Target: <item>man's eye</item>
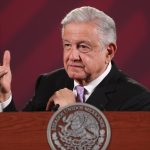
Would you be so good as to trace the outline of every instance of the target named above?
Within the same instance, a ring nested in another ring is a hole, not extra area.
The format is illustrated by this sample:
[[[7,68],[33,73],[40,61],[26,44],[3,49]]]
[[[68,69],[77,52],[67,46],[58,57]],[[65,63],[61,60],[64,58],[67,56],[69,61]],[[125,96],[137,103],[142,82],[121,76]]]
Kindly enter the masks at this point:
[[[80,48],[89,48],[85,45],[80,45]]]
[[[78,46],[78,50],[81,52],[85,53],[90,51],[90,47],[86,45],[82,44],[81,44],[79,45]]]
[[[81,44],[77,47],[80,49],[86,49],[87,48],[88,50],[89,47],[85,45]]]
[[[65,48],[66,47],[70,46],[70,44],[64,44]]]
[[[64,43],[64,48],[67,49],[69,49],[71,46],[71,44],[67,43],[65,45]]]

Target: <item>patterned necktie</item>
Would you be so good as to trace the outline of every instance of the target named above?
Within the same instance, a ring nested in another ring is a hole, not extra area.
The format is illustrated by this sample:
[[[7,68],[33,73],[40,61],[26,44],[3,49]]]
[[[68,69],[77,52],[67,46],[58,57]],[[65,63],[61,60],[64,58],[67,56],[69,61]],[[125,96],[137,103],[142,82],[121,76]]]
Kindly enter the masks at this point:
[[[77,101],[80,102],[85,102],[85,96],[84,98],[85,94],[85,90],[83,86],[79,85],[78,84],[75,88],[77,92]]]

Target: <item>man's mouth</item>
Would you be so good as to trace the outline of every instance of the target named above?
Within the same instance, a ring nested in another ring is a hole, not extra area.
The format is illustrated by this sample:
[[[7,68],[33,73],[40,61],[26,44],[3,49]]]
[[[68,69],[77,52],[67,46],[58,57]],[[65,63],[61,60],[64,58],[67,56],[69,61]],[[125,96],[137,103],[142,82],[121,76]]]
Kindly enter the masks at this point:
[[[84,66],[80,64],[71,64],[68,66],[72,67],[83,68]]]

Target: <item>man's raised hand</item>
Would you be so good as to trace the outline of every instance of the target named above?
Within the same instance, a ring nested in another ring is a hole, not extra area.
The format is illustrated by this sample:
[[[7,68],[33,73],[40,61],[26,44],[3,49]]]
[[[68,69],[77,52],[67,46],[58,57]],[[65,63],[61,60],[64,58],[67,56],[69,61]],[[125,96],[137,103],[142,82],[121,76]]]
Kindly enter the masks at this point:
[[[2,102],[8,99],[11,93],[11,83],[12,77],[10,67],[10,58],[11,60],[10,52],[7,50],[5,50],[3,58],[3,62],[1,66],[0,64],[0,102]]]

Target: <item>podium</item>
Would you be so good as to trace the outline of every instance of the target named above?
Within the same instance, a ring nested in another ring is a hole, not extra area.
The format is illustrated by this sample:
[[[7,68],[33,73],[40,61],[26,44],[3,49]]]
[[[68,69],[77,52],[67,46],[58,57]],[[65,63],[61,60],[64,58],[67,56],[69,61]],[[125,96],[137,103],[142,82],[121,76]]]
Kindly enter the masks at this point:
[[[0,113],[0,150],[50,150],[50,149],[47,138],[47,129],[48,123],[53,113],[49,112],[9,112],[7,113]],[[104,113],[108,120],[111,128],[111,139],[107,150],[141,150],[141,149],[145,150],[149,150],[150,148],[150,112],[104,112]]]

